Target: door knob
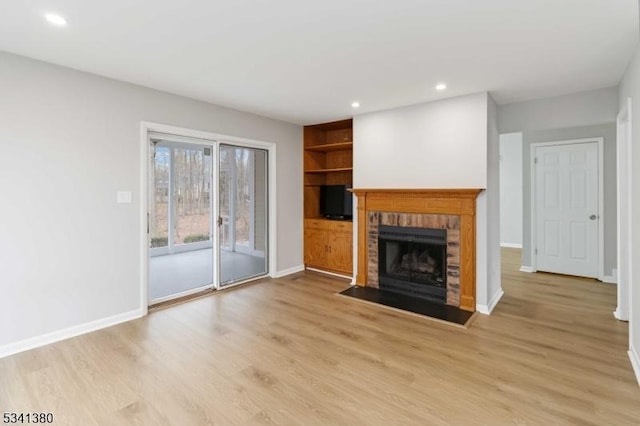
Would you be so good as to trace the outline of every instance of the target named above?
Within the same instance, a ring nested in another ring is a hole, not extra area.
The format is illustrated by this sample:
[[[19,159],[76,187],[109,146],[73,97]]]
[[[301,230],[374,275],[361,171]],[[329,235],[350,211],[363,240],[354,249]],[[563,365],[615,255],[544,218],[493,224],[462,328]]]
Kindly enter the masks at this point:
[[[593,214],[589,216],[589,219],[592,220],[596,220],[598,216],[594,214]]]

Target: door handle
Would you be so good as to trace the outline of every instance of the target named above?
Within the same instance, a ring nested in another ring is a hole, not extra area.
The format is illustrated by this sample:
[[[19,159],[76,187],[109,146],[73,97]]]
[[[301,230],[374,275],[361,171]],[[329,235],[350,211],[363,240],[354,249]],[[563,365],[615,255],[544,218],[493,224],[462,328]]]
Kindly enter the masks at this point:
[[[219,215],[217,222],[218,227],[221,227],[223,223],[223,218],[220,216]]]
[[[595,220],[599,217],[597,215],[593,214],[589,216],[589,219],[591,220]]]

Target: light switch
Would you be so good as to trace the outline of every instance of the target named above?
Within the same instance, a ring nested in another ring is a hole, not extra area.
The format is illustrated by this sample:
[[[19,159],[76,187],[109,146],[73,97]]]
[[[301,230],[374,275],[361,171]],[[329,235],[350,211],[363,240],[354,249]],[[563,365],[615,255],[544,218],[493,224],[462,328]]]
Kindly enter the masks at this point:
[[[132,192],[130,191],[118,191],[117,194],[117,203],[123,203],[128,204],[132,202]]]

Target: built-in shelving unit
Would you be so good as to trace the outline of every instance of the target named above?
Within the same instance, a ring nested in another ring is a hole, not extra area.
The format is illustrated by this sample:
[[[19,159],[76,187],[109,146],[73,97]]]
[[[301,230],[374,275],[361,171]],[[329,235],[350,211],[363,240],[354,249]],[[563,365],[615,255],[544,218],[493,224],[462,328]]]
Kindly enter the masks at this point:
[[[347,167],[343,168],[331,168],[327,169],[307,170],[304,172],[308,173],[329,173],[336,172],[353,171],[352,167]]]
[[[314,146],[307,147],[306,150],[311,151],[328,152],[332,151],[347,150],[352,149],[353,142],[341,142],[339,143],[333,143]]]
[[[320,189],[322,185],[345,185],[352,186],[353,158],[353,142],[352,119],[309,126],[304,127],[304,205],[305,227],[305,266],[350,275],[353,270],[353,259],[352,252],[353,230],[351,221],[333,221],[320,217]]]

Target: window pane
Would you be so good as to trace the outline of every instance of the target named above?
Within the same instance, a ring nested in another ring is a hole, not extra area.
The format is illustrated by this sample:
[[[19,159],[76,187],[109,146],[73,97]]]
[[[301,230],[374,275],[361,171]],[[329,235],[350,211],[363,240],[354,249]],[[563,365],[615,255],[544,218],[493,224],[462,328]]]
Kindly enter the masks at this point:
[[[175,244],[191,243],[210,240],[210,195],[211,157],[209,148],[205,154],[205,149],[175,148],[174,153],[174,170],[175,176],[174,183],[176,226],[174,232],[174,238]]]
[[[169,171],[170,149],[166,147],[154,147],[151,154],[154,155],[151,171],[150,181],[153,185],[149,219],[150,223],[150,241],[151,247],[166,247],[168,244],[168,207],[169,185]]]

